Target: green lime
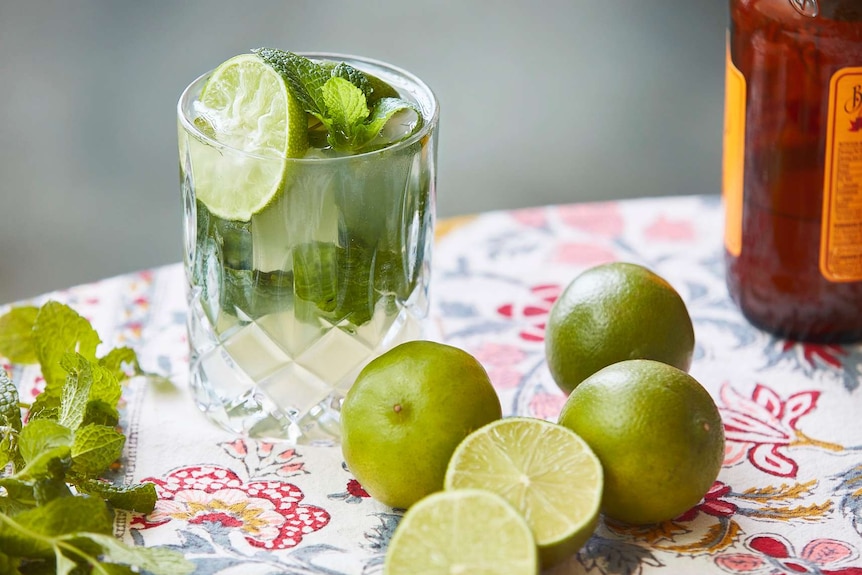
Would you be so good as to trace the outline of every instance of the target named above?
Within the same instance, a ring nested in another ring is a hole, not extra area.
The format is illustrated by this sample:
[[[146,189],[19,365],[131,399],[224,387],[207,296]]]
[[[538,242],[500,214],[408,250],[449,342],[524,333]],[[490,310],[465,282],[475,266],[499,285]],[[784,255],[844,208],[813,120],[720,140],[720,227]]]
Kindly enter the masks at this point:
[[[690,367],[695,341],[692,322],[684,302],[676,290],[665,280],[646,268],[632,263],[615,262],[588,269],[573,280],[552,307],[545,332],[545,344],[547,363],[553,379],[564,392],[569,393],[583,380],[597,371],[616,362],[631,359],[651,359],[667,363],[685,371]]]
[[[272,201],[282,188],[287,158],[304,156],[307,148],[307,115],[290,93],[282,76],[255,54],[242,54],[226,61],[214,70],[204,86],[198,99],[200,116],[195,122],[203,132],[227,148],[222,150],[194,140],[190,145],[189,152],[194,155],[194,180],[196,197],[214,214],[222,219],[246,221]]]
[[[341,416],[343,456],[350,471],[373,498],[393,507],[406,508],[428,494],[442,489],[446,467],[452,453],[461,440],[474,430],[502,416],[500,401],[484,369],[474,357],[461,349],[430,341],[412,341],[397,346],[374,359],[362,370],[343,401]]]
[[[529,527],[525,520],[512,506],[499,496],[487,491],[472,489],[438,492],[422,499],[407,511],[390,541],[384,563],[384,575],[535,575],[539,572],[536,547]]]
[[[652,360],[630,360],[614,364],[599,371],[582,382],[569,396],[560,414],[559,423],[581,436],[592,448],[603,464],[605,479],[602,507],[606,516],[627,523],[644,524],[673,519],[697,504],[712,485],[720,471],[724,455],[724,431],[718,409],[708,392],[690,375],[672,366]]]
[[[521,417],[508,417],[491,423],[472,433],[456,449],[449,464],[445,479],[445,489],[482,488],[499,494],[523,514],[531,528],[538,546],[543,568],[558,563],[574,554],[591,536],[597,525],[603,488],[603,473],[601,464],[586,442],[569,429],[544,420]]]

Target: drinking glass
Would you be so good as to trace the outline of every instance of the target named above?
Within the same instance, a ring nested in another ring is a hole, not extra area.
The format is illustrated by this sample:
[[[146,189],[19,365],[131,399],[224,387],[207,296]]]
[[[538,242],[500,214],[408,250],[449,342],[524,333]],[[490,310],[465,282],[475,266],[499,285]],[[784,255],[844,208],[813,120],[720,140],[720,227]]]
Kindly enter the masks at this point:
[[[253,156],[218,142],[196,125],[195,102],[208,77],[207,73],[188,85],[178,103],[179,160],[184,214],[184,263],[187,285],[190,383],[196,403],[208,417],[230,431],[248,437],[286,440],[296,443],[337,443],[340,405],[357,374],[370,360],[399,343],[422,337],[422,324],[427,312],[435,205],[437,100],[428,86],[412,74],[385,63],[354,56],[303,53],[308,59],[344,62],[385,81],[420,109],[424,120],[420,131],[390,146],[361,154],[332,157],[311,153],[302,158]],[[233,162],[266,170],[286,161],[282,188],[268,205],[245,221],[226,220],[212,214],[197,196],[208,178],[201,172],[216,154],[219,162]]]

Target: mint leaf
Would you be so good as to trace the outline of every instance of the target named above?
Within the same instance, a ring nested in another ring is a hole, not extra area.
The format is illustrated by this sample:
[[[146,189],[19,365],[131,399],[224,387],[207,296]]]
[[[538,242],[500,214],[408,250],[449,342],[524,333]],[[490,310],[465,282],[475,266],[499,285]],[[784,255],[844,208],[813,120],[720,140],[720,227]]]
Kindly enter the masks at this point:
[[[192,572],[196,566],[175,552],[167,549],[137,547],[128,545],[113,537],[93,533],[95,534],[86,534],[88,538],[102,546],[105,557],[113,561],[137,566],[155,575],[185,575]]]
[[[369,80],[365,74],[344,62],[341,62],[334,66],[330,73],[332,78],[341,78],[346,80],[361,90],[367,100],[371,99],[373,92],[373,88]]]
[[[56,499],[43,506],[28,510],[11,517],[0,514],[0,548],[12,556],[50,558],[54,556],[53,549],[56,537],[80,532],[88,532],[111,535],[112,531],[113,518],[105,503],[95,498],[81,496]]]
[[[5,491],[5,495],[0,498],[0,512],[11,516],[61,497],[70,497],[72,493],[64,480],[65,475],[62,471],[58,474],[55,469],[50,475],[35,479],[21,479],[14,477],[0,477],[0,485]]]
[[[10,477],[0,477],[0,485],[5,491],[5,496],[0,497],[0,512],[4,513],[11,516],[35,506],[36,502],[33,482],[21,479]]]
[[[153,483],[146,483],[127,486],[117,486],[107,482],[95,479],[88,479],[76,484],[76,488],[79,492],[103,498],[116,508],[147,514],[153,511],[157,498],[157,492]]]
[[[70,429],[53,420],[44,419],[31,421],[23,427],[19,437],[19,450],[24,461],[28,464],[35,460],[43,453],[58,447],[71,447],[73,440],[73,434]]]
[[[124,379],[127,375],[123,367],[127,365],[131,367],[131,375],[136,376],[145,374],[138,363],[137,355],[135,351],[128,347],[112,348],[108,354],[99,359],[99,364],[110,371],[118,381]]]
[[[81,532],[97,533],[109,535],[113,535],[113,515],[104,502],[92,497],[82,496],[55,500],[42,507],[35,510],[26,512],[28,516],[25,522],[22,513],[15,517],[17,523],[28,525],[34,531],[49,536],[53,536]]]
[[[33,482],[33,497],[36,505],[43,505],[55,499],[73,496],[65,480],[66,465],[62,465],[50,470],[48,476],[37,479]]]
[[[129,574],[144,570],[154,575],[187,574],[193,571],[194,565],[172,550],[156,548],[141,548],[123,543],[112,535],[112,515],[102,501],[88,497],[71,497],[55,500],[41,507],[23,512],[13,517],[0,514],[0,567],[16,567],[22,563],[15,558],[26,558],[27,573],[54,573],[89,572],[107,574]],[[2,573],[16,573],[5,568]]]
[[[12,309],[0,318],[0,355],[7,357],[11,362],[28,364],[38,362],[32,338],[33,327],[40,308],[32,306],[24,306]]]
[[[340,150],[349,150],[355,148],[354,137],[354,127],[362,123],[369,113],[365,94],[357,87],[344,78],[334,77],[327,81],[322,88],[322,95],[329,115],[317,115],[329,131],[328,142],[334,148]]]
[[[71,448],[67,446],[57,446],[41,452],[31,460],[19,471],[14,474],[16,478],[30,479],[63,477],[71,464],[70,454]]]
[[[53,557],[53,546],[44,538],[31,535],[28,514],[33,514],[42,511],[44,507],[21,512],[13,518],[5,515],[0,514],[0,549],[15,556],[23,557],[48,558]]]
[[[103,425],[113,427],[117,426],[119,422],[119,413],[117,409],[111,405],[101,400],[90,400],[87,404],[85,413],[81,425],[87,425],[92,424]]]
[[[389,97],[398,98],[399,94],[394,87],[377,77],[371,74],[357,69],[344,62],[337,63],[323,60],[319,62],[319,65],[326,69],[331,77],[341,77],[349,81],[361,89],[366,96],[369,106],[381,98]]]
[[[418,119],[412,130],[407,132],[395,141],[399,141],[415,133],[422,125],[421,112],[417,106],[405,100],[389,96],[398,94],[391,86],[345,63],[315,62],[293,53],[267,48],[252,50],[282,76],[291,94],[306,112],[316,117],[327,130],[327,142],[333,149],[348,153],[358,153],[364,151],[380,134],[387,121],[397,112],[409,108],[416,111]],[[378,148],[395,142],[381,142]],[[369,112],[369,102],[373,102],[373,110]]]
[[[73,430],[80,426],[84,417],[94,379],[93,364],[81,355],[75,354],[66,354],[61,361],[61,365],[68,373],[61,400],[59,418],[60,423]]]
[[[311,60],[290,52],[267,48],[251,50],[279,73],[284,79],[291,94],[306,111],[310,113],[324,114],[326,109],[321,92],[322,87],[330,77],[329,72],[322,66]]]
[[[65,555],[60,547],[55,547],[55,569],[56,575],[69,575],[77,567],[77,563]]]
[[[95,353],[100,340],[98,335],[86,319],[77,314],[71,307],[50,300],[40,308],[33,329],[33,343],[46,385],[44,390],[36,399],[31,408],[31,418],[35,413],[38,417],[42,411],[50,412],[59,407],[67,371],[59,364],[65,354],[77,352],[87,359],[95,360]]]
[[[24,426],[19,436],[19,449],[20,455],[25,465],[21,468],[16,470],[14,477],[24,479],[53,478],[62,478],[71,463],[70,456],[73,437],[71,430],[52,420],[45,419],[31,421]]]
[[[416,120],[411,130],[405,132],[403,139],[417,132],[422,126],[423,122],[421,112],[414,104],[395,98],[382,98],[375,103],[365,123],[357,127],[356,131],[355,140],[358,146],[364,148],[373,142],[380,134],[384,127],[397,113],[407,110],[413,110],[416,114]],[[383,141],[379,147],[383,147],[391,143]]]
[[[19,468],[23,463],[18,452],[18,437],[22,426],[21,413],[19,406],[19,397],[15,386],[5,370],[0,369],[0,471],[11,461]]]
[[[0,551],[0,572],[9,575],[22,575],[18,568],[20,564],[20,559],[11,557],[7,555],[2,551]]]
[[[7,427],[20,432],[22,425],[21,414],[19,404],[19,398],[16,387],[6,371],[0,368],[0,427]]]
[[[319,309],[326,312],[331,312],[336,308],[338,293],[338,266],[336,246],[328,242],[310,242],[295,245],[292,251],[294,262],[294,284],[293,289],[298,297],[316,304]]]
[[[0,573],[14,575],[35,575],[99,573],[103,575],[131,575],[145,570],[153,574],[191,572],[190,564],[171,551],[128,548],[112,536],[113,513],[107,505],[149,514],[155,506],[157,495],[154,484],[118,486],[94,479],[121,455],[126,437],[114,427],[120,418],[116,407],[122,392],[120,383],[129,368],[136,375],[142,373],[133,349],[119,348],[96,360],[99,337],[86,320],[69,307],[52,301],[38,310],[31,308],[0,319],[5,323],[0,345],[18,360],[27,359],[30,347],[46,380],[46,389],[31,406],[26,424],[22,422],[17,391],[5,372],[0,369]],[[13,475],[2,476],[2,468],[11,460],[13,464]]]
[[[257,270],[238,270],[226,267],[224,271],[224,284],[221,291],[223,309],[232,309],[236,308],[248,311],[253,314],[254,319],[275,312],[283,308],[283,299],[285,291],[293,288],[293,273],[278,270],[271,272],[264,272]]]
[[[33,328],[33,338],[38,359],[43,369],[43,376],[48,384],[62,383],[64,379],[64,372],[58,365],[63,356],[70,352],[76,352],[88,359],[95,360],[96,349],[101,340],[88,321],[68,306],[54,301],[49,301],[39,309]]]
[[[138,575],[139,572],[133,570],[130,566],[113,563],[99,563],[99,571],[100,575]]]
[[[323,98],[330,113],[329,118],[335,125],[348,129],[365,120],[369,113],[366,97],[362,90],[344,78],[338,77],[333,77],[325,83],[322,89]]]
[[[72,465],[71,469],[73,473],[83,477],[95,477],[100,474],[121,456],[125,441],[125,436],[113,428],[99,425],[88,425],[77,429],[71,449]]]
[[[123,391],[120,383],[112,371],[98,364],[91,362],[81,355],[69,355],[63,357],[61,364],[67,371],[66,385],[63,389],[63,396],[60,402],[60,412],[58,418],[61,423],[71,429],[76,429],[82,425],[88,413],[93,415],[93,410],[99,410],[109,418],[116,411],[115,407],[119,401]]]
[[[93,376],[93,380],[87,400],[88,402],[99,401],[115,407],[121,398],[122,392],[122,387],[114,372],[100,364],[90,364],[90,368]]]

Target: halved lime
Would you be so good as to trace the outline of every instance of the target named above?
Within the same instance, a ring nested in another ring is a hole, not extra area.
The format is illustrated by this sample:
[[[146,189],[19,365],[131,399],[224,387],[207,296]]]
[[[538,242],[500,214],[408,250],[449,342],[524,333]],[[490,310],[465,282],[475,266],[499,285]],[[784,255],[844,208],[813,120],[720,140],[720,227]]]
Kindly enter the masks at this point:
[[[501,497],[491,492],[475,489],[436,492],[422,499],[407,511],[390,541],[384,564],[384,575],[449,575],[457,573],[476,575],[536,575],[539,569],[536,545],[527,522],[514,508]]]
[[[571,430],[544,420],[521,417],[509,417],[491,423],[475,431],[462,441],[451,457],[445,479],[445,489],[482,488],[499,494],[523,514],[531,528],[538,547],[543,568],[555,564],[573,555],[591,536],[597,524],[603,488],[603,473],[601,464],[588,445]]]
[[[242,54],[226,61],[215,69],[201,91],[196,107],[198,116],[194,121],[202,131],[226,147],[222,150],[197,140],[190,146],[189,153],[193,154],[194,179],[196,196],[213,214],[224,219],[246,221],[272,201],[282,188],[287,157],[303,157],[308,146],[307,133],[307,115],[290,93],[282,76],[255,54]]]

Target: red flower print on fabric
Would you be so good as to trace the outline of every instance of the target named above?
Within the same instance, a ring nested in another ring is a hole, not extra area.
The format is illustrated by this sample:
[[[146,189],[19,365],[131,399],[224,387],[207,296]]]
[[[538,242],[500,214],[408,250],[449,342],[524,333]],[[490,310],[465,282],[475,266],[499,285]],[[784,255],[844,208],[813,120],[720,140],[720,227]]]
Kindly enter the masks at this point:
[[[371,497],[361,484],[354,478],[349,478],[346,483],[346,487],[345,491],[334,493],[330,493],[327,497],[332,500],[343,501],[350,504],[359,504]],[[347,473],[348,471],[346,463],[342,463],[342,467]]]
[[[351,495],[355,497],[364,498],[369,498],[370,496],[367,492],[356,479],[350,479],[347,484],[347,492]]]
[[[300,543],[304,535],[319,530],[328,524],[331,515],[325,510],[315,506],[299,504],[305,494],[293,484],[274,481],[254,481],[246,484],[231,470],[216,466],[194,466],[173,471],[163,479],[147,477],[144,481],[155,483],[159,498],[154,511],[150,515],[134,517],[131,528],[150,529],[175,521],[201,526],[208,530],[238,529],[249,544],[255,547],[273,550],[292,548]]]
[[[264,477],[274,474],[280,477],[285,478],[306,473],[304,466],[295,449],[265,441],[253,441],[240,438],[233,441],[219,444],[228,455],[242,462],[249,477]]]
[[[590,267],[615,261],[618,259],[614,251],[607,247],[591,243],[577,242],[563,242],[556,247],[553,259],[557,262],[585,267]]]
[[[778,534],[764,534],[751,537],[745,541],[745,547],[753,553],[734,553],[722,555],[715,558],[715,563],[725,571],[736,574],[758,573],[781,574],[808,573],[818,573],[824,575],[862,575],[862,568],[858,567],[835,565],[855,560],[859,553],[847,542],[825,538],[809,541],[798,555],[791,543]]]
[[[497,308],[497,313],[502,316],[518,322],[523,325],[518,335],[521,340],[532,342],[544,342],[545,323],[553,304],[562,292],[561,286],[554,284],[544,284],[531,287],[530,290],[532,300],[525,305],[510,303],[505,304]]]
[[[557,419],[568,397],[561,392],[557,393],[537,393],[530,401],[529,406],[530,414],[534,417],[542,419],[555,420]]]
[[[644,230],[645,237],[652,240],[677,241],[685,242],[692,241],[695,237],[694,223],[690,220],[685,219],[673,220],[664,215],[661,215]]]
[[[696,518],[701,512],[716,517],[730,517],[738,510],[738,506],[722,498],[731,493],[731,487],[721,482],[716,481],[704,496],[700,503],[676,519],[676,521],[690,521]]]
[[[524,208],[511,212],[512,217],[523,226],[533,228],[541,228],[547,225],[547,216],[545,208]]]
[[[561,221],[568,226],[586,231],[592,235],[610,238],[616,237],[622,234],[624,227],[624,220],[619,208],[618,204],[609,202],[562,205],[556,208]]]
[[[720,390],[721,403],[719,407],[724,424],[726,444],[724,466],[733,466],[746,458],[756,468],[769,474],[781,477],[796,477],[799,465],[789,454],[789,448],[805,445],[836,451],[844,450],[842,446],[812,439],[797,428],[802,417],[815,409],[819,395],[819,391],[808,391],[796,393],[783,400],[775,391],[763,385],[756,385],[749,399],[735,391],[729,384],[725,383]]]
[[[513,389],[519,384],[523,376],[522,372],[518,369],[518,365],[525,359],[526,353],[518,347],[513,345],[492,343],[488,342],[471,351],[475,358],[484,366],[493,385],[498,389]]]
[[[802,356],[809,365],[813,366],[819,363],[835,368],[839,368],[843,366],[842,358],[848,354],[847,350],[843,346],[834,344],[815,344],[790,340],[785,340],[782,345],[782,352],[787,353],[791,352],[797,345],[801,350]]]

